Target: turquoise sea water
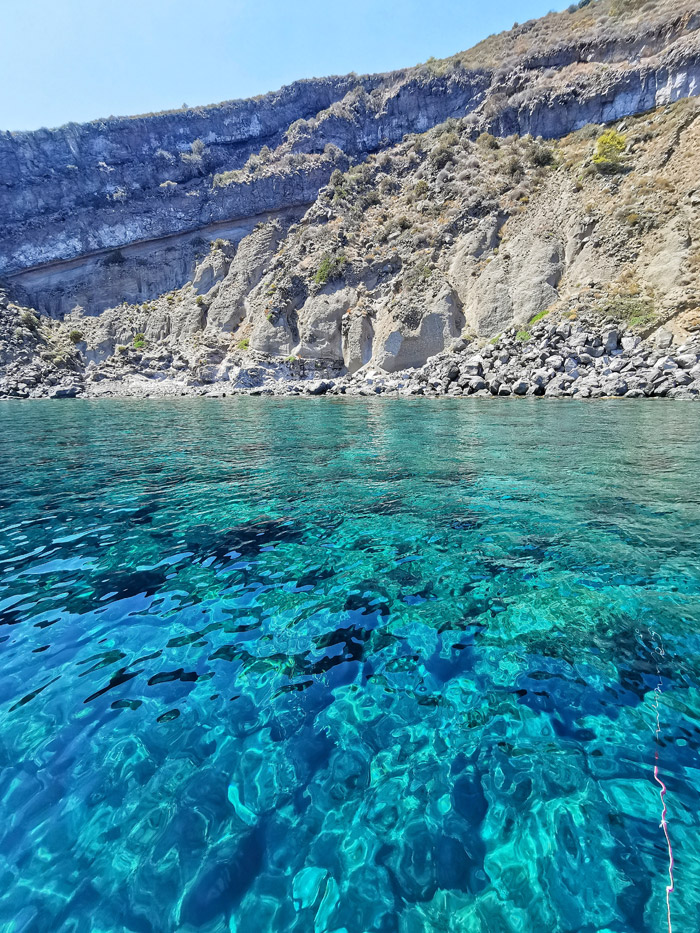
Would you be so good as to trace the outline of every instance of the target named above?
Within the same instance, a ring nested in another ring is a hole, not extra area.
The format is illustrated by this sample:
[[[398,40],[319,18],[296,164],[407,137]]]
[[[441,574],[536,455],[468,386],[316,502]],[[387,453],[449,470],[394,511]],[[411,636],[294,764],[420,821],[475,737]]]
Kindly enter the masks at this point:
[[[700,930],[700,405],[600,402],[244,399],[0,404],[0,930],[455,933]]]

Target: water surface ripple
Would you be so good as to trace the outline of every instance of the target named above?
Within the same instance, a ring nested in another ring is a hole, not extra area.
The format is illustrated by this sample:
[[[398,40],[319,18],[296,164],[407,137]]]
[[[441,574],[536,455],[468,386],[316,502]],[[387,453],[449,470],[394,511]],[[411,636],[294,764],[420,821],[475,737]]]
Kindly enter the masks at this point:
[[[214,933],[531,933],[665,931],[667,902],[674,931],[700,930],[700,405],[376,400],[187,399],[163,402],[0,403],[0,883],[0,928],[4,931],[210,931]]]

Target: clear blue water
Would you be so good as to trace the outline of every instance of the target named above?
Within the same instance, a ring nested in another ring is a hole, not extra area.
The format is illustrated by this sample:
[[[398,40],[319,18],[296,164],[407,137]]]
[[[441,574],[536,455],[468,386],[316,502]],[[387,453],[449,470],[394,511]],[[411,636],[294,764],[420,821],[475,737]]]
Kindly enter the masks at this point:
[[[84,401],[0,405],[0,928],[4,931],[234,931],[384,933],[551,931],[666,931],[670,852],[661,822],[663,781],[675,882],[668,898],[674,931],[700,930],[700,405],[384,400],[180,400],[172,402]]]

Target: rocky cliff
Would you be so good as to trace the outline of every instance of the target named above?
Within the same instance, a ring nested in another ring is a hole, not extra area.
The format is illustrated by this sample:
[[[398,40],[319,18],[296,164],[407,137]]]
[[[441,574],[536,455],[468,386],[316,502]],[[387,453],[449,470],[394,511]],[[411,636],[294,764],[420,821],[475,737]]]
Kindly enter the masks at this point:
[[[422,364],[462,335],[485,339],[542,313],[591,306],[626,325],[654,328],[697,307],[699,126],[694,96],[700,92],[700,15],[692,3],[600,0],[518,26],[454,57],[391,74],[306,81],[255,100],[0,137],[0,273],[7,286],[5,366],[34,352],[61,360],[82,386],[122,378],[138,355],[157,380],[176,378],[194,388],[247,378],[241,374],[260,365],[330,374],[371,369],[393,372]]]

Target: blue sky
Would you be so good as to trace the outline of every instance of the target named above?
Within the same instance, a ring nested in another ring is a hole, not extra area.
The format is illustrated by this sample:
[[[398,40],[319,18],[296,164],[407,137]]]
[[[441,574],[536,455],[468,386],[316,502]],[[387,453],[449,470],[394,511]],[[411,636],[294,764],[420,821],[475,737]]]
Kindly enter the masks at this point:
[[[203,0],[0,0],[0,34],[2,38],[2,74],[0,78],[0,129],[22,130],[122,114],[131,114],[204,104],[263,93],[302,77],[383,71],[415,64],[431,56],[442,57],[469,47],[486,36],[549,11],[553,0],[460,0],[354,0],[342,3],[314,0]]]

